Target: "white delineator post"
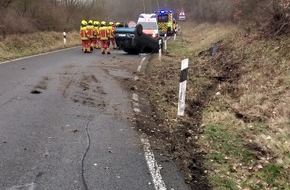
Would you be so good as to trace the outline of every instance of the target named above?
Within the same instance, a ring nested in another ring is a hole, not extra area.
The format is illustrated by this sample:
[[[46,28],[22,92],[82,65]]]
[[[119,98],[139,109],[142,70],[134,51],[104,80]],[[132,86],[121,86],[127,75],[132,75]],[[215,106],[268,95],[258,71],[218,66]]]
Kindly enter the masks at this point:
[[[186,89],[187,79],[188,67],[189,59],[183,59],[181,65],[181,74],[180,78],[179,93],[178,107],[178,111],[177,115],[179,116],[184,116],[185,106]]]
[[[162,41],[163,40],[159,39],[159,60],[161,60],[162,56]]]
[[[66,45],[66,32],[63,32],[63,37],[64,45]]]
[[[176,39],[176,33],[174,33],[174,42]]]
[[[167,50],[167,34],[165,32],[164,37],[164,49]]]

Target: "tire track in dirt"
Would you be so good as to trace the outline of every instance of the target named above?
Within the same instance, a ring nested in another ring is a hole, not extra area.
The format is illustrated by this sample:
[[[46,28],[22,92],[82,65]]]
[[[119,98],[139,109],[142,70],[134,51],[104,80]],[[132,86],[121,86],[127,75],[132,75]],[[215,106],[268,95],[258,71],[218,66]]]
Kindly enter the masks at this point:
[[[100,83],[94,74],[89,71],[80,71],[82,67],[70,65],[65,67],[65,71],[64,73],[60,73],[60,86],[58,89],[61,93],[63,97],[68,98],[69,98],[75,103],[80,104],[91,107],[96,107],[103,108],[107,105],[106,104],[103,97],[106,93],[104,91]]]

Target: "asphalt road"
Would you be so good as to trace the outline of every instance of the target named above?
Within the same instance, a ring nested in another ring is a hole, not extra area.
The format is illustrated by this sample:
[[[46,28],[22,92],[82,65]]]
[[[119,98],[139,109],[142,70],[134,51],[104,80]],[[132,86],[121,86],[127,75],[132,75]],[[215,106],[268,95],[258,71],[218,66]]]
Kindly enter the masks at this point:
[[[137,69],[141,59],[139,55],[131,56],[119,51],[112,51],[112,55],[103,55],[95,51],[90,54],[83,54],[79,47],[51,53],[0,64],[0,190],[114,190],[150,190],[156,189],[146,160],[140,138],[134,127],[131,99],[132,95],[122,87],[122,83],[130,81],[133,77],[133,71]],[[166,189],[187,189],[175,167],[170,161],[165,161],[162,171],[164,175],[163,179],[166,185]]]

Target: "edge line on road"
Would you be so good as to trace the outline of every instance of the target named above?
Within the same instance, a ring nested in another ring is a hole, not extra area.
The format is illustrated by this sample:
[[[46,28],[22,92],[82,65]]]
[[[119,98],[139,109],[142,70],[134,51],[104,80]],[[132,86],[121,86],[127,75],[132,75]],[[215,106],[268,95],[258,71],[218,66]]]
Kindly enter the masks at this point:
[[[162,167],[158,165],[155,159],[154,153],[152,151],[150,147],[150,145],[149,140],[144,137],[141,137],[141,141],[143,145],[143,149],[145,153],[145,158],[146,160],[151,174],[155,188],[157,190],[167,190],[166,186],[163,180],[161,175],[160,170]]]
[[[161,166],[159,166],[156,160],[153,152],[150,147],[152,147],[151,146],[148,139],[146,138],[144,134],[142,135],[141,135],[140,139],[142,143],[144,152],[145,159],[147,163],[153,182],[154,186],[156,190],[167,190],[166,186],[163,180],[160,172]],[[137,114],[141,112],[139,108],[139,99],[138,94],[134,93],[133,93],[132,97],[133,103],[133,111]],[[141,73],[141,69],[146,59],[146,55],[145,57],[143,57],[137,69],[137,75],[140,71]],[[138,76],[135,76],[134,80],[138,80]]]
[[[72,48],[67,48],[53,51],[42,53],[34,55],[23,57],[15,59],[5,61],[1,62],[0,61],[0,65],[3,64],[11,62],[13,62],[17,61],[31,58],[40,56],[50,54],[59,52],[68,50],[77,48],[79,47],[70,47]]]

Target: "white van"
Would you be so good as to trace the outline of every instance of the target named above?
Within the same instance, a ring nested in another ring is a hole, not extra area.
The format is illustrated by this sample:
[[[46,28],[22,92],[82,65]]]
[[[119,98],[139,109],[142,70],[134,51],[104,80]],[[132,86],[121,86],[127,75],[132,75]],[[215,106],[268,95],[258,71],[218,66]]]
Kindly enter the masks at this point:
[[[148,14],[142,13],[144,14],[140,14],[138,19],[137,24],[141,24],[143,27],[143,32],[148,35],[154,38],[155,38],[159,37],[159,33],[158,29],[157,18],[156,14]]]

